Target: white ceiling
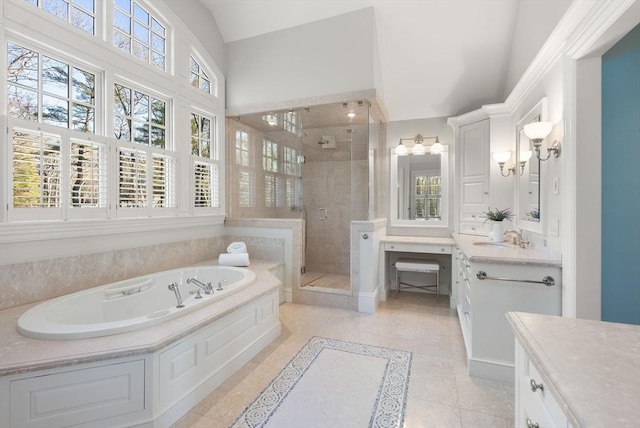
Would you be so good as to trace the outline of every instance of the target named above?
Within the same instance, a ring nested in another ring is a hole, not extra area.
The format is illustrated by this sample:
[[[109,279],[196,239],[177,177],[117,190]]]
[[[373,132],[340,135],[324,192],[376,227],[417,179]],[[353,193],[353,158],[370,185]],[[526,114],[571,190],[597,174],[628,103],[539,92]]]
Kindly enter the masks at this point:
[[[241,0],[199,0],[210,9],[226,43],[240,40],[373,6],[376,22],[383,100],[391,121],[456,115],[478,108],[484,104],[502,102],[505,98],[507,75],[518,2],[522,0]]]

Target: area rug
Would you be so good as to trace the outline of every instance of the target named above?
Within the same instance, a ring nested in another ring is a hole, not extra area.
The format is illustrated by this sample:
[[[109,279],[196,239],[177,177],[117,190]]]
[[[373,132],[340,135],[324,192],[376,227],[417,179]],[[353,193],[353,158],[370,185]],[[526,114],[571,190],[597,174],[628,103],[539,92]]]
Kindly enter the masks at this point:
[[[403,426],[412,356],[410,352],[313,336],[299,352],[232,424],[231,428],[262,427],[278,428],[299,427],[311,428],[316,427],[381,427],[390,428]]]

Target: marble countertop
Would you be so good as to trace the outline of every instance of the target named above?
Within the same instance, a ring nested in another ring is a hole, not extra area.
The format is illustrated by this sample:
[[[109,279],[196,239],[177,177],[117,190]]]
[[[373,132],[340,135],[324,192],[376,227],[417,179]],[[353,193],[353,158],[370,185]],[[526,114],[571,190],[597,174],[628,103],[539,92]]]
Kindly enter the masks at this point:
[[[515,334],[539,372],[554,397],[574,427],[617,427],[638,426],[640,419],[640,326],[535,314],[510,312],[506,316]]]
[[[449,237],[423,237],[401,236],[394,236],[389,235],[381,237],[380,241],[386,243],[411,244],[436,245],[446,245],[451,246],[455,245],[453,238]]]
[[[475,242],[489,242],[489,239],[484,237],[471,235],[453,234],[453,238],[460,249],[466,256],[470,262],[483,263],[493,263],[514,264],[536,266],[562,267],[562,260],[560,256],[554,253],[549,250],[530,247],[524,248],[514,245],[510,248],[499,248],[474,245]]]
[[[269,293],[280,286],[281,282],[268,271],[278,264],[252,260],[249,268],[256,273],[256,282],[250,286],[238,291],[219,301],[210,303],[202,308],[162,323],[135,331],[101,337],[73,340],[42,340],[29,338],[19,334],[16,329],[17,319],[26,311],[40,302],[20,306],[0,311],[0,376],[30,371],[39,370],[116,358],[147,354],[158,350],[234,311],[240,305],[258,298]],[[217,264],[217,262],[207,262],[202,264]]]

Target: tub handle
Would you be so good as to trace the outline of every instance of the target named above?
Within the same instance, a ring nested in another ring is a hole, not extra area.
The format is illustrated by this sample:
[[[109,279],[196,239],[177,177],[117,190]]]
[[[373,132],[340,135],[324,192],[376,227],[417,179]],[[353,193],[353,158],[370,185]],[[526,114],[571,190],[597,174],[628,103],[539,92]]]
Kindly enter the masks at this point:
[[[223,291],[223,289],[222,284],[228,282],[226,278],[221,279],[223,280],[218,281],[218,282],[217,286],[216,291]]]

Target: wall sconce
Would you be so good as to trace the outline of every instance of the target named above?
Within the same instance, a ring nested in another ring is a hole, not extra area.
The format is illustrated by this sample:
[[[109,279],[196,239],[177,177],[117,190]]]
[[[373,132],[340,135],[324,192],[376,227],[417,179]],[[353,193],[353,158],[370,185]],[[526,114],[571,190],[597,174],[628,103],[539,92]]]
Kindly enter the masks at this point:
[[[504,167],[506,163],[511,157],[511,152],[494,152],[493,155],[494,160],[499,164],[501,176],[508,177],[512,174],[515,175],[515,166],[507,167],[507,175],[504,174]],[[520,163],[520,177],[524,174],[525,167],[532,155],[532,151],[521,151],[519,163]]]
[[[548,154],[544,159],[540,157],[540,150],[543,140],[552,132],[553,122],[533,122],[524,126],[523,130],[526,136],[530,139],[534,146],[536,153],[536,157],[541,161],[547,161],[553,152],[554,157],[559,157],[561,150],[561,141],[555,140],[551,147],[547,148]]]
[[[417,133],[416,137],[410,138],[400,138],[398,146],[395,149],[395,153],[398,155],[407,155],[411,154],[416,155],[422,155],[426,153],[426,149],[423,143],[425,138],[430,139],[435,139],[435,142],[431,145],[430,150],[430,154],[438,154],[443,152],[444,146],[438,141],[438,136],[424,137]],[[402,141],[407,141],[410,140],[414,142],[414,146],[410,148],[404,145]]]
[[[511,152],[494,152],[493,157],[496,162],[498,162],[500,168],[500,172],[503,177],[508,177],[512,174],[515,175],[515,168],[514,166],[507,168],[507,175],[504,174],[504,167],[506,163],[511,157]]]

